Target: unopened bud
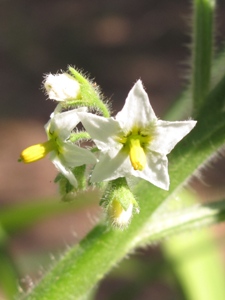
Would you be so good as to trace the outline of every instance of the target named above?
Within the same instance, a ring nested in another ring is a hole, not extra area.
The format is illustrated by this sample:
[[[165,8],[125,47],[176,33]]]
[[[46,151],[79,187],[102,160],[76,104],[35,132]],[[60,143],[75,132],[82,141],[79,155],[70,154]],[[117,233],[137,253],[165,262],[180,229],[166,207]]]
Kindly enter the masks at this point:
[[[75,100],[80,98],[80,85],[76,79],[70,75],[66,73],[61,73],[63,74],[58,74],[54,75],[50,74],[46,76],[44,83],[44,87],[46,91],[49,98],[50,99],[60,101],[66,101]]]
[[[126,210],[122,207],[121,203],[115,199],[114,199],[109,206],[107,210],[107,213],[110,220],[113,226],[121,228],[127,227],[132,217],[133,209],[133,205],[131,202],[130,204]]]

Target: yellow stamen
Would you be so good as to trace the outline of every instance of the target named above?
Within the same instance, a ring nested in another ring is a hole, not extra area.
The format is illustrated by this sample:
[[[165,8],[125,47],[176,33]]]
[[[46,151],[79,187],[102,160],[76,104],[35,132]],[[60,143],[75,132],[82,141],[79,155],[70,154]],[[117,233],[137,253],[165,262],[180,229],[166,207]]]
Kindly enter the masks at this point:
[[[146,157],[146,155],[142,146],[141,145],[140,140],[135,138],[132,138],[129,140],[130,144],[130,149],[129,154],[131,163],[134,169],[137,170],[142,171],[145,167],[147,162]]]
[[[43,158],[50,152],[56,148],[56,144],[54,140],[52,139],[44,143],[40,143],[35,145],[33,145],[23,150],[21,154],[20,155],[21,161],[28,164],[34,162]]]

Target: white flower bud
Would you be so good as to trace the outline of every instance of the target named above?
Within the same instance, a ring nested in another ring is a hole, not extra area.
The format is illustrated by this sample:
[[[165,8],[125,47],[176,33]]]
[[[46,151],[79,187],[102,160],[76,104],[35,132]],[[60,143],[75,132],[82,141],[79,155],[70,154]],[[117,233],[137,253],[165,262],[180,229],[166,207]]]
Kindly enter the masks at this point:
[[[132,217],[133,211],[133,205],[131,202],[130,204],[127,209],[127,210],[124,209],[121,204],[118,200],[114,199],[108,208],[108,216],[113,226],[118,227],[122,229],[128,226]]]
[[[64,74],[58,74],[54,75],[50,74],[46,76],[44,83],[44,87],[46,91],[49,98],[50,99],[60,101],[66,101],[79,99],[80,95],[80,85],[77,80],[70,75],[66,73],[62,73]]]

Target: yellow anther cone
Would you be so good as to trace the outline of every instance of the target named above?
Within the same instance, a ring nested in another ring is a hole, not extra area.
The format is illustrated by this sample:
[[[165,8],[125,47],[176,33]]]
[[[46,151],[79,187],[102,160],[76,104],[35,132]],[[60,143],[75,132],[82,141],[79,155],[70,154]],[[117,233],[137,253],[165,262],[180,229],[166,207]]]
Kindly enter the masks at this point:
[[[55,146],[55,142],[52,140],[50,140],[44,143],[41,143],[33,145],[23,150],[21,154],[20,155],[21,161],[25,163],[31,163],[41,159],[45,157],[50,151],[54,150]]]
[[[129,155],[131,163],[134,169],[137,170],[142,171],[145,167],[147,162],[146,157],[146,155],[143,148],[141,147],[140,140],[138,139],[130,139],[130,150]]]

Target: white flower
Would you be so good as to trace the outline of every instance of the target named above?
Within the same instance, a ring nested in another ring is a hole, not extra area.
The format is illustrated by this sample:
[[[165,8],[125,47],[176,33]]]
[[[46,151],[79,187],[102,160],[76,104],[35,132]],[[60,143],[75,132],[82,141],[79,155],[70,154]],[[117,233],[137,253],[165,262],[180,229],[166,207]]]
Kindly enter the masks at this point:
[[[99,161],[93,171],[92,178],[92,182],[111,180],[121,177],[128,177],[131,175],[142,178],[163,189],[169,190],[168,160],[166,156],[182,138],[190,132],[196,124],[196,121],[183,121],[171,122],[158,120],[150,104],[147,93],[145,91],[139,79],[130,91],[123,108],[114,118],[106,118],[84,112],[79,113],[81,121],[83,125],[93,139],[97,146],[102,151]]]
[[[46,76],[44,83],[44,86],[48,95],[49,99],[57,100],[58,101],[67,101],[77,99],[80,97],[80,85],[77,80],[70,75],[66,73],[62,73],[64,74],[58,74],[54,75],[50,74]]]
[[[25,163],[30,163],[36,161],[45,157],[50,152],[50,158],[53,163],[56,167],[70,182],[73,186],[77,187],[77,181],[74,175],[70,169],[84,164],[91,164],[96,163],[96,159],[94,155],[89,151],[87,149],[81,148],[73,144],[69,139],[71,132],[74,128],[80,121],[77,112],[84,111],[84,108],[81,108],[61,113],[53,113],[50,120],[45,126],[46,133],[48,137],[48,141],[44,143],[37,144],[29,147],[22,151],[21,156],[21,160]]]

